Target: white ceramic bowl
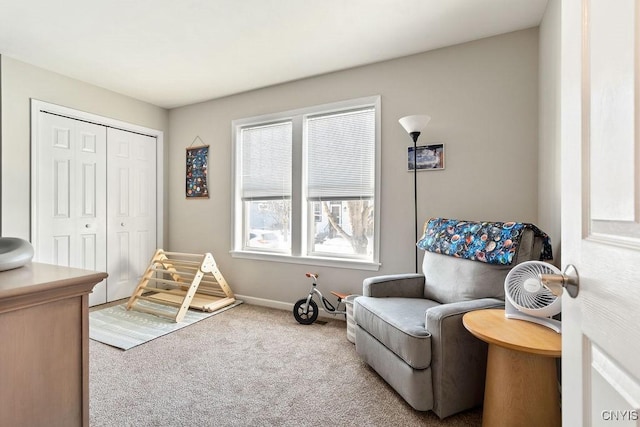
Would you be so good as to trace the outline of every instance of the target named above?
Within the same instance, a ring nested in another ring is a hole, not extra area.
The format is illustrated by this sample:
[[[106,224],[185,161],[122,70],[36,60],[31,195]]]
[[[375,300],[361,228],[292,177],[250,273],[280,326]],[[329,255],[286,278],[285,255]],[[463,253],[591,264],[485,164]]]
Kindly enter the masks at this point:
[[[19,238],[7,237],[0,237],[0,271],[4,271],[21,267],[30,262],[34,254],[34,250],[31,244],[27,241]]]

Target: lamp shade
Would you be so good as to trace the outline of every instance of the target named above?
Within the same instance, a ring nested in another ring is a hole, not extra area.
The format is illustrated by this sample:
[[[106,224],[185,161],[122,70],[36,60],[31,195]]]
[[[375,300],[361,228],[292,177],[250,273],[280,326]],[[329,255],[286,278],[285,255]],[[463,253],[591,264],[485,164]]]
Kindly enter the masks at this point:
[[[427,115],[413,115],[409,116],[406,116],[399,119],[399,122],[407,132],[410,134],[414,132],[421,132],[427,125],[431,119],[431,117]]]

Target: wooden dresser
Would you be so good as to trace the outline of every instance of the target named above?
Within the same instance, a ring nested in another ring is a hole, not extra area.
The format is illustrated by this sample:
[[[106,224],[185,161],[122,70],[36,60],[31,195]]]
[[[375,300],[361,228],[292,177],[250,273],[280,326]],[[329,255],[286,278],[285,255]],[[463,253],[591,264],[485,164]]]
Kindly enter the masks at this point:
[[[0,426],[89,426],[89,349],[88,295],[95,285],[107,277],[106,273],[35,263],[31,263],[17,269],[0,272]]]

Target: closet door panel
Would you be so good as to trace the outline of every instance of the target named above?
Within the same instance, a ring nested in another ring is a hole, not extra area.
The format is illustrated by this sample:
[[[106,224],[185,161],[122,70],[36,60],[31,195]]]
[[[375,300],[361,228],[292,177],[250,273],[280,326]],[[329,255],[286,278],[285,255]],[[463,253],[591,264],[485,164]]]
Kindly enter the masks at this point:
[[[106,296],[109,301],[129,297],[133,292],[156,248],[156,138],[120,130],[108,128],[108,201],[108,224],[109,236],[118,236],[114,239],[109,239],[107,245],[109,276]]]
[[[106,271],[106,127],[43,112],[38,112],[38,142],[33,154],[35,167],[33,172],[34,210],[35,221],[32,239],[35,251],[34,259],[40,262],[93,270]],[[92,305],[106,302],[106,285],[104,281],[95,287],[89,299]]]
[[[52,263],[56,265],[63,266],[71,266],[71,235],[56,235],[51,238],[53,248],[51,253],[52,257]]]

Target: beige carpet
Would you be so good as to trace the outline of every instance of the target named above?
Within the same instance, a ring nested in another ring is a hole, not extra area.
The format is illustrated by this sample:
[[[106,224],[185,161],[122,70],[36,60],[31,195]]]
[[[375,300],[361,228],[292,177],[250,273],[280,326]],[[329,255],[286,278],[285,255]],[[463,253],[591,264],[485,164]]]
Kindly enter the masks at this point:
[[[125,352],[94,341],[90,341],[90,426],[420,426],[476,426],[481,424],[481,409],[476,409],[441,420],[431,412],[414,412],[379,376],[360,360],[355,351],[355,346],[346,339],[345,321],[331,320],[327,324],[299,325],[290,312],[242,304],[235,308]]]

